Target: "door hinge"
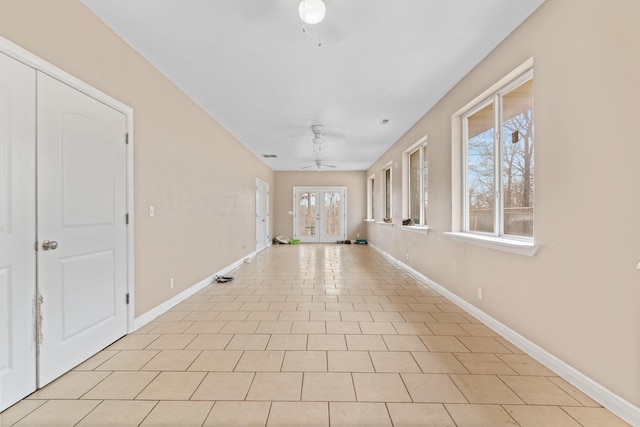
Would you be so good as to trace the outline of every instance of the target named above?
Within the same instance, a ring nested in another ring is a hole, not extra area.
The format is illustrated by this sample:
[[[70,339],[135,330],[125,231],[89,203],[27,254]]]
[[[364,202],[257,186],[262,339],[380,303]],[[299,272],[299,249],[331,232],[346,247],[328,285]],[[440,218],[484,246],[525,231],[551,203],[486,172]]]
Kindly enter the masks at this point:
[[[129,213],[126,213],[125,216],[125,222],[128,226],[129,222]]]
[[[39,245],[37,240],[34,245],[34,248],[37,253],[38,251],[39,248],[38,247]]]
[[[130,295],[128,292],[126,295],[126,304],[129,304],[130,302]]]
[[[127,144],[128,146],[129,142],[129,135],[127,132],[125,135],[125,144]]]

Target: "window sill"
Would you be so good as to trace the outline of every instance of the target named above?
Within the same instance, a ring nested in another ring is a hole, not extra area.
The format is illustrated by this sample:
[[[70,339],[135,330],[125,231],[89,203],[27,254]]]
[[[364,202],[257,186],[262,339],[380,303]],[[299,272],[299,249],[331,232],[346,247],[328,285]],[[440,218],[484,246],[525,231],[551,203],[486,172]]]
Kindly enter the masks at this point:
[[[364,222],[369,222],[374,223],[375,221],[375,219],[365,219]]]
[[[377,224],[387,226],[391,226],[391,227],[395,224],[391,223],[393,222],[389,223],[381,221],[378,221]]]
[[[429,229],[428,226],[401,226],[402,230],[421,234],[425,234],[425,235],[429,233]]]
[[[461,232],[447,232],[446,234],[450,236],[454,240],[461,241],[461,242],[483,247],[507,252],[520,255],[529,256],[535,255],[539,249],[539,247],[531,242],[522,241],[513,239],[493,237]]]

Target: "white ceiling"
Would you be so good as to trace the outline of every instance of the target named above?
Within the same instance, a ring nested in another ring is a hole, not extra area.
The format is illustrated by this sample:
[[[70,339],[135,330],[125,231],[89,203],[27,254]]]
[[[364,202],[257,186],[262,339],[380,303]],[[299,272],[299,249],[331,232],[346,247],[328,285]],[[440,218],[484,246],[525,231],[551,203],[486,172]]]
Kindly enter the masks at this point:
[[[342,170],[366,170],[448,91],[536,9],[545,0],[326,0],[326,19],[320,24],[304,26],[298,15],[299,0],[82,0],[92,11],[269,166],[275,170],[299,170],[319,159]],[[313,150],[311,124],[324,124],[326,133],[321,151]],[[263,154],[275,154],[278,158],[264,159]]]

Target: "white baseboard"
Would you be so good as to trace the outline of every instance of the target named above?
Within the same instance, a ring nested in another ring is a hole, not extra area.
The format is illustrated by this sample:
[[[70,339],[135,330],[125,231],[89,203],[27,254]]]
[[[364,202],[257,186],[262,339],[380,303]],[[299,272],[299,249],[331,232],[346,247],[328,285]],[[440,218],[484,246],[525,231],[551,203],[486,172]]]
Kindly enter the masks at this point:
[[[187,298],[193,295],[214,281],[215,276],[221,276],[236,268],[245,262],[250,262],[252,258],[256,255],[255,251],[236,261],[228,266],[209,276],[161,304],[134,319],[134,331],[140,328],[164,313]]]
[[[634,405],[548,352],[460,297],[369,242],[369,246],[422,282],[482,322],[503,337],[564,379],[604,407],[634,427],[640,427],[640,408]]]

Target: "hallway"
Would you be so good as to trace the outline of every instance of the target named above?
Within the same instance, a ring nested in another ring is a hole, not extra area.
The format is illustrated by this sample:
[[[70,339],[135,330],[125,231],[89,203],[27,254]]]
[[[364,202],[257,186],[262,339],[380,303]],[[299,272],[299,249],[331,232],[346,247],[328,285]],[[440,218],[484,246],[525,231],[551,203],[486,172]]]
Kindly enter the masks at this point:
[[[2,413],[0,426],[163,426],[542,426],[611,427],[628,425],[466,313],[392,263],[370,247],[357,245],[273,245],[229,274],[236,280],[225,284],[212,284],[129,336],[128,335],[42,389]]]

